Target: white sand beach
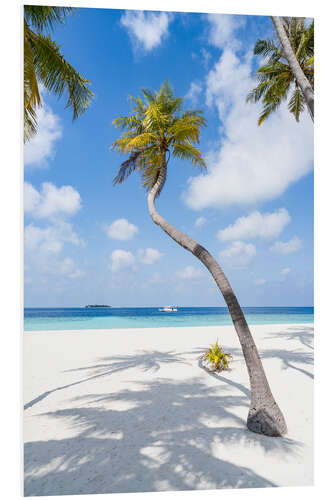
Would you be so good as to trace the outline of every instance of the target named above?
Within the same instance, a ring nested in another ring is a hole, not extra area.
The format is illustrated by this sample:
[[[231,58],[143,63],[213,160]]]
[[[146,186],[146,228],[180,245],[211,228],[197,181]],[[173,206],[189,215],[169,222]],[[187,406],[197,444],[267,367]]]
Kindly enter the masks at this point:
[[[25,332],[24,337],[24,393],[25,495],[48,495],[262,487],[312,485],[313,478],[313,324],[263,325],[251,327],[273,394],[284,414],[288,427],[288,434],[282,438],[273,438],[255,434],[247,430],[246,423],[250,395],[247,370],[233,326],[66,332]],[[217,337],[226,351],[233,355],[232,370],[215,374],[204,369],[197,358]]]

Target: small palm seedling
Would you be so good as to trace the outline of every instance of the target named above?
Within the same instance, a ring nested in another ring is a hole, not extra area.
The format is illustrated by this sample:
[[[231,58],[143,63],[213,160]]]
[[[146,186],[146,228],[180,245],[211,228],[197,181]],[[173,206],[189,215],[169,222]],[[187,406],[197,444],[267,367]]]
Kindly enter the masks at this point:
[[[199,358],[211,364],[213,368],[213,371],[220,371],[225,370],[229,368],[230,359],[232,358],[232,355],[228,353],[224,353],[221,346],[219,345],[217,339],[215,345],[211,345],[211,347],[204,352]]]

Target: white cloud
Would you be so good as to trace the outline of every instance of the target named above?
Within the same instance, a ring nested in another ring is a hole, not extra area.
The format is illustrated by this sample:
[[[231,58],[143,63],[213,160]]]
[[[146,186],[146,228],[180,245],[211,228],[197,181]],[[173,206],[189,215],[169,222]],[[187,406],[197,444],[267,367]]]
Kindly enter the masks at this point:
[[[35,218],[48,218],[56,216],[67,216],[74,215],[81,207],[81,198],[79,193],[71,186],[63,186],[58,188],[53,184],[49,182],[43,182],[41,190],[39,193],[30,183],[24,182],[24,205],[25,211]]]
[[[220,241],[245,240],[252,239],[258,237],[262,239],[271,239],[278,236],[286,225],[290,222],[291,218],[288,212],[284,207],[275,212],[262,214],[258,211],[253,212],[249,215],[238,218],[235,223],[230,225],[217,233],[217,236]]]
[[[70,243],[77,246],[83,243],[75,232],[74,232],[71,224],[63,221],[58,221],[44,228],[41,228],[33,224],[26,225],[24,232],[25,248],[27,252],[33,251],[35,253],[41,252],[46,253],[59,253],[63,248],[65,242]]]
[[[191,59],[197,60],[197,59],[202,63],[204,67],[207,67],[210,60],[212,56],[211,53],[204,48],[202,48],[199,53],[192,52],[191,57],[193,58]]]
[[[302,243],[300,239],[296,236],[295,236],[286,242],[278,241],[272,246],[270,248],[271,251],[277,253],[284,255],[288,255],[288,254],[296,252],[300,250],[302,246]]]
[[[30,183],[26,182],[24,182],[24,211],[27,212],[34,212],[40,201],[40,194]]]
[[[38,127],[37,134],[29,141],[24,144],[24,164],[27,166],[31,166],[43,168],[48,166],[48,160],[54,158],[55,152],[55,144],[62,134],[62,130],[59,117],[53,113],[50,107],[43,102],[43,106],[36,111]]]
[[[280,273],[283,277],[287,276],[291,271],[291,268],[287,267],[287,268],[282,269]]]
[[[130,240],[134,235],[138,233],[138,229],[135,225],[130,223],[126,218],[116,219],[111,225],[105,227],[106,232],[109,237],[114,239],[121,240]]]
[[[257,278],[259,279],[254,280],[254,284],[258,286],[261,286],[265,284],[266,283],[266,279],[261,278]]]
[[[204,274],[202,270],[190,265],[191,266],[187,266],[183,269],[176,272],[176,276],[182,279],[187,280],[193,280],[201,278]]]
[[[66,243],[76,246],[85,244],[74,231],[72,225],[63,219],[75,214],[81,207],[81,199],[79,193],[71,186],[63,186],[59,188],[48,182],[43,183],[40,191],[26,181],[24,187],[24,204],[25,212],[35,219],[48,219],[48,223],[42,227],[33,223],[26,225],[24,231],[25,264],[29,270],[25,281],[33,286],[39,283],[48,284],[48,277],[52,275],[52,283],[54,287],[59,279],[68,278],[78,278],[84,275],[84,271],[78,268],[73,259],[62,255]]]
[[[201,55],[203,60],[204,65],[207,66],[212,56],[211,56],[210,52],[209,52],[204,48],[202,48],[200,52]]]
[[[113,251],[110,255],[110,262],[111,260],[110,268],[112,272],[115,272],[126,269],[130,270],[134,270],[135,266],[135,257],[130,251],[126,251],[121,249],[118,249]]]
[[[156,249],[152,248],[148,248],[144,249],[139,249],[138,253],[140,261],[144,264],[150,265],[153,264],[160,259],[163,255],[161,252]]]
[[[221,260],[222,264],[234,268],[243,268],[247,267],[253,260],[256,254],[256,249],[254,245],[250,243],[245,243],[241,241],[235,241],[226,249],[220,252],[219,256]]]
[[[120,21],[121,25],[125,27],[129,33],[131,37],[133,37],[137,46],[142,46],[147,52],[159,46],[164,38],[168,35],[168,25],[172,18],[171,14],[164,12],[155,13],[151,12],[135,11],[126,11],[124,15],[122,15]]]
[[[135,271],[136,269],[137,259],[132,252],[120,249],[118,249],[113,251],[110,255],[110,268],[112,272],[115,272],[123,270],[128,270]],[[152,248],[148,248],[146,249],[140,249],[138,252],[138,258],[140,262],[146,265],[152,265],[164,255],[156,249]]]
[[[25,283],[35,284],[46,279],[50,275],[59,277],[78,278],[84,275],[84,271],[78,268],[72,258],[68,257],[63,257],[61,254],[66,243],[77,246],[82,244],[81,240],[73,230],[72,225],[66,222],[54,220],[52,224],[42,228],[34,224],[30,224],[25,227],[24,234],[25,262],[25,267],[28,273]]]
[[[235,49],[239,47],[239,43],[234,36],[234,32],[244,24],[242,18],[238,16],[234,15],[220,14],[208,14],[207,16],[210,26],[208,39],[211,44],[223,50],[227,46],[231,46],[235,48]]]
[[[192,82],[189,90],[185,96],[185,99],[187,99],[192,102],[193,105],[196,105],[198,101],[199,96],[201,93],[203,89],[202,85],[194,82]]]
[[[313,164],[313,124],[306,111],[302,115],[301,120],[298,124],[288,110],[285,102],[265,123],[258,127],[257,122],[262,105],[258,104],[246,103],[246,95],[256,85],[252,77],[252,54],[239,58],[233,49],[227,48],[206,78],[206,101],[209,106],[216,106],[221,123],[220,146],[214,151],[210,151],[206,156],[207,172],[191,178],[187,190],[183,196],[188,206],[196,210],[208,207],[220,208],[230,205],[248,205],[273,199],[281,195],[288,187],[310,171]]]
[[[205,217],[198,217],[195,221],[194,226],[195,224],[195,227],[201,228],[207,221]]]
[[[60,274],[68,275],[72,275],[72,274],[74,271],[74,262],[72,258],[66,257],[61,262],[58,270]]]

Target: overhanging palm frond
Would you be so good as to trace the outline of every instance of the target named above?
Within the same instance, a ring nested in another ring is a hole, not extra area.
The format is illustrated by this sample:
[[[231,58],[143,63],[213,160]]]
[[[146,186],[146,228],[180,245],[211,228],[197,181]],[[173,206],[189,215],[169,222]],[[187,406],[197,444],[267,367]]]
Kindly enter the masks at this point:
[[[87,86],[91,83],[79,74],[65,59],[60,51],[60,46],[49,37],[41,34],[37,35],[30,31],[29,36],[29,40],[33,50],[35,70],[37,77],[47,90],[53,93],[60,98],[66,89],[68,93],[68,98],[66,106],[73,108],[73,121],[86,110],[91,101],[94,94]]]
[[[79,74],[65,59],[60,51],[60,47],[48,36],[41,34],[42,30],[52,29],[55,22],[64,22],[65,18],[73,9],[69,7],[25,6],[24,11],[24,141],[29,140],[37,131],[36,109],[41,103],[38,85],[38,81],[42,83],[45,88],[60,98],[64,92],[68,92],[67,107],[72,107],[74,120],[86,110],[92,99],[94,94],[88,87],[90,82]]]
[[[70,7],[62,7],[42,6],[24,5],[24,18],[26,22],[34,27],[39,31],[46,29],[53,29],[55,22],[59,22],[63,23],[67,15],[71,13],[74,9]]]
[[[34,65],[34,56],[29,43],[25,37],[24,42],[24,104],[25,108],[32,108],[34,109],[38,106],[40,106],[41,102],[35,70]]]

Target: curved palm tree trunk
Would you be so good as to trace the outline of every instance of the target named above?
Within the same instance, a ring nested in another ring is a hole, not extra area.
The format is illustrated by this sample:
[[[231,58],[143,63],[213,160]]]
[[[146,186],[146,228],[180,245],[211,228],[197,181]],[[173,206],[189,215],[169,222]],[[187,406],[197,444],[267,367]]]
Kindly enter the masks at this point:
[[[309,112],[313,122],[314,120],[314,92],[312,87],[310,83],[306,77],[300,65],[292,48],[289,40],[281,21],[280,17],[276,16],[271,16],[272,21],[283,49],[284,55],[288,62],[290,66],[291,70],[297,81],[301,89],[308,107]]]
[[[165,158],[156,182],[148,194],[148,206],[150,215],[154,223],[156,224],[176,242],[195,256],[205,265],[213,277],[225,300],[227,305],[242,348],[250,379],[251,393],[251,403],[246,426],[252,431],[270,436],[281,436],[287,432],[287,427],[282,413],[272,395],[257,349],[241,308],[228,280],[217,262],[207,250],[192,239],[167,222],[157,211],[155,207],[155,197],[162,190],[166,177],[166,163]]]

